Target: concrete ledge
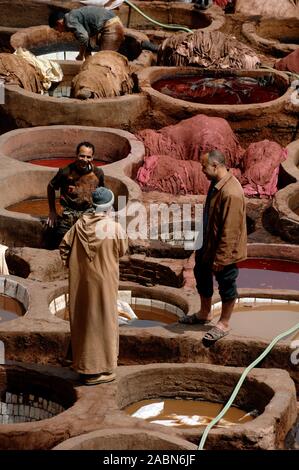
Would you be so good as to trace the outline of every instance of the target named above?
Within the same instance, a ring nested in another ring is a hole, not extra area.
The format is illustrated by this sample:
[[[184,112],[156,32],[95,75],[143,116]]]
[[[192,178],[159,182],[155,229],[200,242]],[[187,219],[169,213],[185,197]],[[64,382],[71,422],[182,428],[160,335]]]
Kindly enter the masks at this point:
[[[137,430],[134,428],[128,429],[124,428],[119,431],[114,429],[110,429],[92,432],[69,439],[56,446],[52,450],[109,450],[182,450],[195,451],[197,450],[197,446],[183,439],[174,436],[170,437],[166,436],[163,432],[144,430]]]

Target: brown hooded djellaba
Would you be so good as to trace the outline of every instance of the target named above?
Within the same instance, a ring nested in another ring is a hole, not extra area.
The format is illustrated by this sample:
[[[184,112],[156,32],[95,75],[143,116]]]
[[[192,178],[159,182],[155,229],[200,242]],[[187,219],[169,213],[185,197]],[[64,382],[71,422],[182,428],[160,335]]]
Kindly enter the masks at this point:
[[[73,362],[73,368],[78,372],[84,374],[112,373],[117,366],[118,348],[119,344],[118,337],[118,324],[117,301],[119,277],[119,258],[125,254],[128,246],[127,238],[121,226],[105,213],[96,214],[84,214],[65,235],[60,245],[60,252],[62,260],[69,266],[70,320]]]

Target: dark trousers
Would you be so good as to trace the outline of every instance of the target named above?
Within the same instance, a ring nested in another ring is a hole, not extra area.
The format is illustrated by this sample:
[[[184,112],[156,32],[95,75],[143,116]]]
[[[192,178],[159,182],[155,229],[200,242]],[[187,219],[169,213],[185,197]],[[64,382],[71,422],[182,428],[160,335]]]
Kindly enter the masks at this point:
[[[198,293],[204,297],[209,298],[213,296],[214,289],[213,288],[213,274],[214,274],[219,286],[219,292],[222,302],[230,301],[236,299],[238,296],[236,281],[239,271],[236,264],[225,265],[222,271],[213,273],[212,268],[212,263],[203,262],[203,251],[201,250],[196,251],[194,272]]]
[[[62,215],[58,217],[57,223],[56,227],[52,228],[47,227],[44,236],[44,241],[46,249],[57,249],[64,236],[82,215],[85,213],[93,212],[94,211],[93,207],[84,211],[79,211],[68,207],[64,209]]]

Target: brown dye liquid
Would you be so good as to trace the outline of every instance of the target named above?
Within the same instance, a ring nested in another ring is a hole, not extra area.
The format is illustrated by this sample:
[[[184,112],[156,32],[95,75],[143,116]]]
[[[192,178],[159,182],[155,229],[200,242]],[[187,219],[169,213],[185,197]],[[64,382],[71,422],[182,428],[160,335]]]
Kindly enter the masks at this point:
[[[157,80],[152,86],[153,88],[160,92],[173,98],[179,99],[196,103],[215,105],[224,104],[231,105],[260,103],[272,101],[280,97],[284,93],[276,83],[267,83],[251,77],[236,77],[214,78],[201,78],[194,76],[174,78]]]
[[[133,309],[138,318],[139,319],[131,320],[128,324],[128,326],[133,327],[145,327],[162,326],[168,324],[174,323],[178,321],[178,317],[174,314],[163,309],[153,307],[141,306],[132,306]]]
[[[267,340],[271,340],[279,334],[289,329],[299,323],[299,304],[271,303],[265,299],[265,303],[259,303],[236,304],[230,321],[231,332],[235,334],[239,334],[243,336],[252,337],[259,337]],[[298,337],[299,339],[299,331],[284,339],[291,341]],[[219,318],[220,311],[217,309],[215,312],[214,318]]]
[[[190,428],[205,426],[211,422],[219,413],[223,408],[223,404],[214,403],[212,402],[181,399],[162,399],[143,400],[126,407],[124,410],[127,414],[131,416],[143,407],[151,404],[164,402],[164,408],[158,415],[146,418],[144,418],[147,422],[182,428]],[[247,412],[232,406],[218,423],[215,427],[230,427],[236,424],[242,424],[253,420],[252,416],[246,416]]]
[[[25,213],[35,217],[41,217],[45,218],[49,215],[49,210],[48,203],[46,198],[42,198],[38,199],[28,199],[9,206],[5,209],[7,210],[21,213]],[[62,208],[59,203],[59,200],[56,200],[56,209],[58,214],[62,214]]]
[[[14,319],[25,314],[25,310],[22,304],[15,299],[12,298],[3,294],[0,294],[0,323],[3,322]]]
[[[177,316],[171,313],[161,309],[144,306],[140,306],[136,307],[135,305],[131,306],[139,319],[132,320],[126,325],[121,326],[140,327],[149,327],[156,326],[173,323],[177,322],[178,318]],[[68,306],[56,312],[56,316],[64,320],[69,320],[69,311]]]

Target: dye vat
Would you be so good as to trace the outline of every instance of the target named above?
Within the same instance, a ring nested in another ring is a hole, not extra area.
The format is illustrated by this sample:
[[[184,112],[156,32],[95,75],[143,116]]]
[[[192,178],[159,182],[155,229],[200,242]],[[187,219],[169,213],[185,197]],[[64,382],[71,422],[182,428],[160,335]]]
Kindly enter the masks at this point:
[[[59,168],[66,165],[73,161],[76,154],[76,148],[79,143],[85,141],[92,142],[95,147],[94,159],[93,162],[97,165],[106,165],[122,161],[130,157],[133,159],[132,163],[136,164],[143,159],[144,152],[144,148],[141,142],[138,142],[133,134],[117,129],[94,127],[72,126],[44,126],[28,129],[20,129],[9,132],[0,137],[0,141],[1,155],[25,162]]]
[[[28,159],[28,163],[30,163],[41,166],[45,166],[59,168],[63,168],[68,165],[72,163],[74,163],[75,159],[74,158],[60,157],[56,157],[58,158],[52,157],[54,158],[43,158],[39,159],[37,158],[29,160]],[[95,166],[103,166],[107,164],[107,162],[100,161],[95,159],[93,162]]]
[[[284,240],[293,244],[299,244],[299,219],[297,211],[299,204],[299,181],[295,183],[290,184],[277,192],[272,200],[272,204],[269,208],[267,215],[267,224]]]
[[[147,328],[157,326],[162,326],[177,322],[179,317],[184,315],[184,312],[180,308],[168,303],[157,300],[146,299],[131,297],[129,304],[137,318],[131,319],[127,312],[122,309],[121,305],[118,306],[119,320],[119,324],[122,326]],[[49,305],[50,312],[63,320],[69,321],[69,295],[65,293],[54,298]]]
[[[41,365],[36,366],[32,365],[10,365],[0,366],[0,450],[20,450],[49,449],[59,442],[56,435],[61,426],[67,428],[68,415],[62,417],[59,415],[75,404],[77,397],[72,383],[70,379],[71,375],[67,370],[62,375],[58,370],[45,367]]]
[[[34,422],[46,419],[51,418],[64,411],[64,407],[55,401],[47,400],[42,396],[27,392],[14,393],[9,391],[0,391],[0,409],[2,410],[0,414],[0,424],[10,424],[30,422]]]
[[[117,395],[118,405],[123,414],[127,415],[129,409],[132,422],[138,429],[154,427],[156,431],[158,422],[160,430],[167,435],[176,434],[198,445],[204,427],[223,407],[228,400],[244,369],[216,365],[200,364],[180,364],[166,363],[126,367],[119,371]],[[274,449],[283,446],[285,437],[297,418],[296,397],[294,384],[286,371],[274,369],[254,369],[248,375],[235,399],[231,415],[227,414],[224,418],[225,422],[220,423],[220,428],[212,428],[205,445],[206,450],[213,449],[221,450],[228,449]],[[146,408],[141,417],[150,418],[151,424],[144,419],[138,419],[137,410],[149,404],[150,412]],[[285,409],[292,408],[291,415]],[[287,423],[282,421],[288,414]],[[173,428],[162,426],[163,422]],[[280,401],[283,397],[285,401],[284,406]],[[287,404],[291,395],[290,408]],[[160,417],[161,411],[166,413]],[[285,387],[285,393],[281,391]],[[151,410],[154,405],[155,411]]]
[[[173,98],[195,103],[217,105],[221,104],[228,105],[263,103],[278,99],[286,90],[278,85],[271,76],[256,78],[243,76],[239,77],[228,76],[224,78],[217,78],[209,77],[201,78],[197,76],[182,76],[172,78],[159,80],[151,85],[157,91]]]
[[[278,289],[293,290],[298,290],[299,286],[298,280],[299,268],[299,263],[289,261],[273,259],[261,259],[250,258],[238,264],[240,269],[237,283],[240,288]]]
[[[138,327],[145,328],[157,326],[163,326],[169,324],[176,323],[178,320],[178,316],[174,313],[167,310],[151,306],[138,305],[136,306],[132,306],[137,318],[129,321],[125,326],[132,327]]]
[[[254,17],[242,24],[242,32],[247,39],[254,45],[267,52],[277,57],[282,57],[296,49],[299,43],[298,34],[299,20],[296,18],[279,19],[275,18],[264,18]]]
[[[127,414],[133,417],[143,419],[153,424],[158,424],[166,426],[182,428],[199,427],[208,425],[220,412],[223,408],[223,404],[187,399],[162,399],[160,400],[155,399],[151,400],[144,400],[133,404],[124,409]],[[245,423],[253,420],[252,415],[258,416],[258,412],[255,410],[249,413],[232,406],[215,427],[222,428],[230,427],[240,423]]]
[[[79,51],[79,44],[72,33],[68,32],[60,33],[49,27],[42,24],[39,26],[24,28],[16,32],[11,36],[10,42],[12,49],[24,48],[30,51],[36,56],[46,59],[64,61],[75,61]],[[118,52],[127,57],[130,62],[136,59],[141,63],[145,58],[141,46],[141,42],[149,39],[146,35],[130,29],[125,29],[125,35],[124,40]],[[77,67],[80,67],[80,63],[77,62]],[[96,53],[100,48],[95,48]]]
[[[26,288],[17,282],[13,279],[9,277],[0,277],[0,323],[8,321],[13,320],[24,315],[28,309],[29,303],[29,298],[28,293]]]
[[[279,299],[269,299],[253,297],[240,298],[235,305],[230,322],[231,333],[252,338],[258,337],[270,341],[281,333],[286,331],[297,324],[299,324],[299,301],[291,301]],[[221,305],[216,304],[213,311],[215,320],[219,320]],[[288,342],[299,338],[299,330],[287,338]]]
[[[218,30],[224,25],[225,21],[224,13],[217,8],[211,8],[204,12],[194,8],[194,5],[181,2],[137,2],[133,3],[139,6],[144,13],[156,21],[165,25],[182,25],[190,29],[204,29],[210,31]],[[181,33],[180,31],[163,28],[158,24],[151,22],[129,6],[124,4],[120,8],[117,13],[125,26],[146,34],[152,42],[159,44],[166,38],[172,35]]]
[[[30,199],[24,200],[6,207],[6,210],[21,213],[28,214],[34,217],[44,218],[48,218],[49,211],[48,200],[45,198],[36,198],[34,199]],[[58,199],[56,202],[56,210],[58,214],[61,214],[63,209],[60,204]]]
[[[23,305],[17,300],[6,295],[2,294],[0,294],[0,323],[14,319],[25,314],[25,309]]]
[[[285,108],[290,99],[293,89],[289,85],[289,79],[287,75],[279,71],[272,72],[263,69],[249,70],[219,70],[215,69],[207,70],[191,66],[187,67],[148,67],[137,73],[139,88],[149,99],[153,112],[159,116],[159,120],[163,119],[164,126],[171,125],[179,122],[182,116],[186,119],[198,114],[204,114],[208,116],[225,118],[237,133],[238,137],[242,138],[241,143],[248,146],[247,136],[253,132],[256,140],[273,139],[273,135],[282,136],[281,141],[286,146],[292,139],[291,133],[286,135],[284,130]],[[160,92],[155,88],[165,80],[179,86],[177,98]],[[235,91],[226,85],[226,79],[232,79],[236,83],[250,83],[249,87],[245,86],[242,101],[237,88],[234,84]],[[191,89],[192,85],[187,87],[187,94],[185,84],[188,79],[203,81],[206,87]],[[270,92],[274,91],[274,95],[268,94],[268,87]],[[273,128],[273,115],[275,115],[275,122]],[[264,83],[270,85],[263,88]],[[291,126],[296,125],[295,120],[293,122]],[[253,87],[254,93],[249,90]],[[219,98],[218,89],[221,93]]]
[[[296,140],[292,142],[287,146],[287,157],[285,161],[281,163],[281,167],[279,177],[279,190],[285,187],[288,185],[299,181],[299,141]],[[294,203],[294,209],[298,208]],[[299,206],[299,201],[298,204]]]

